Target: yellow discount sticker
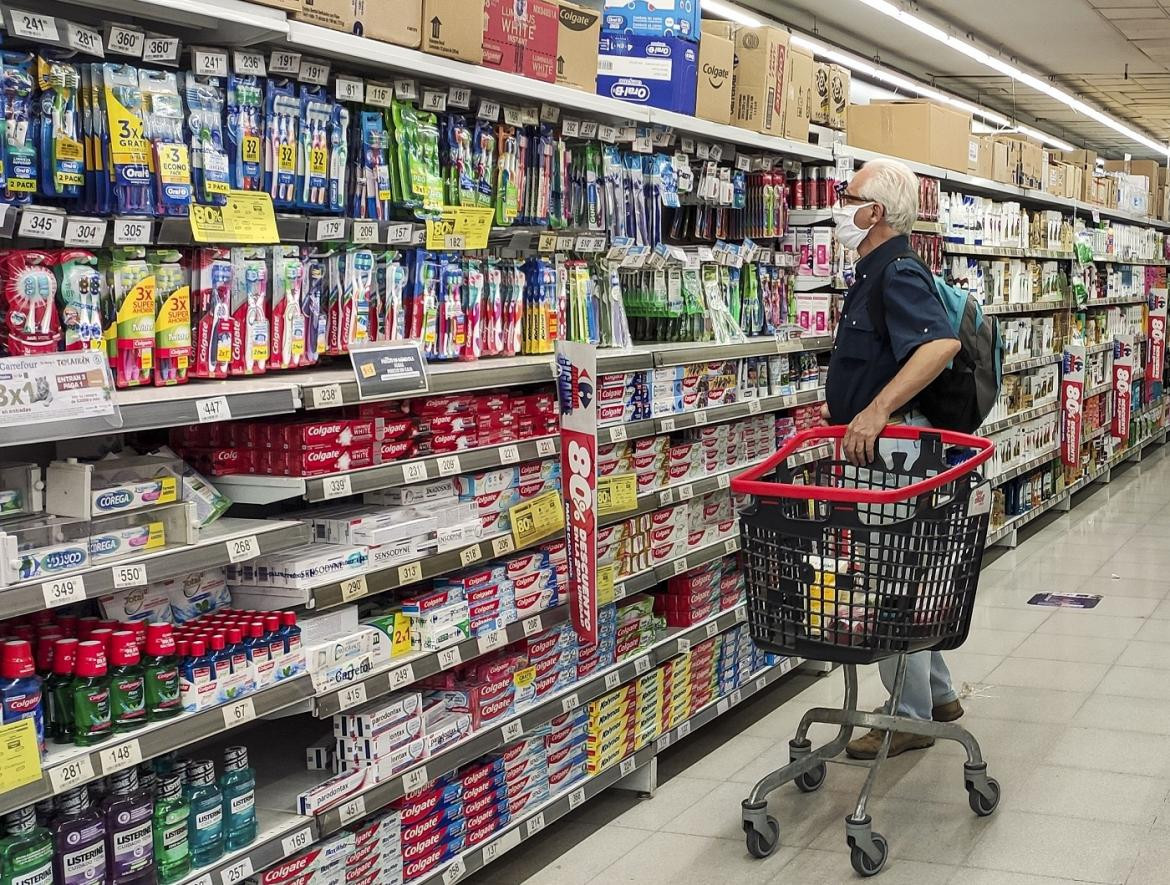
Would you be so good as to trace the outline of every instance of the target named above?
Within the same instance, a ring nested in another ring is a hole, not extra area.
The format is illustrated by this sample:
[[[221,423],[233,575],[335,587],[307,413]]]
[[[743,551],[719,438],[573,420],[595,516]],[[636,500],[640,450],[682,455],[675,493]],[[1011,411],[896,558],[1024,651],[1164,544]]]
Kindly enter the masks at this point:
[[[229,192],[226,204],[222,206],[191,205],[189,216],[193,239],[198,243],[274,244],[279,240],[274,210],[270,195],[262,192],[249,192],[234,190]]]
[[[603,516],[635,510],[638,506],[637,493],[637,478],[635,474],[622,474],[601,478],[597,484],[597,494],[598,514]]]
[[[443,210],[439,219],[427,220],[426,248],[430,250],[473,250],[486,248],[495,212],[491,208],[468,207],[450,207]]]
[[[530,546],[563,530],[564,526],[564,511],[560,492],[554,490],[542,494],[509,508],[509,514],[514,542],[517,549]]]
[[[614,602],[615,573],[616,566],[612,564],[598,567],[596,573],[597,602],[599,606]]]
[[[29,717],[0,727],[0,793],[5,793],[40,780],[42,775],[36,731],[34,721]]]

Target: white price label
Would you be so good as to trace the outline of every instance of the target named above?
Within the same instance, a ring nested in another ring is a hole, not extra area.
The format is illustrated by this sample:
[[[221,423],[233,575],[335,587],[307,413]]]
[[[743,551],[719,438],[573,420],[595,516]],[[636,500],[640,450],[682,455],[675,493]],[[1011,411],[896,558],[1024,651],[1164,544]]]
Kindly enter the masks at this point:
[[[621,442],[627,440],[627,432],[625,426],[619,425],[610,429],[610,439],[614,442]]]
[[[336,476],[328,477],[323,481],[322,486],[323,497],[327,500],[338,497],[345,497],[352,494],[352,483],[350,475],[346,474],[342,474]]]
[[[761,402],[757,399],[751,399],[748,404],[748,410],[750,414],[756,414],[760,412],[762,407]]]
[[[267,67],[270,74],[275,75],[279,74],[284,75],[296,76],[300,73],[302,58],[300,53],[292,52],[285,50],[275,50],[270,53]]]
[[[66,223],[64,238],[66,247],[97,248],[103,246],[108,226],[108,221],[103,219],[79,218],[69,218]]]
[[[461,234],[450,234],[444,236],[444,249],[448,251],[461,251],[466,249],[466,236]]]
[[[113,241],[115,245],[147,245],[151,244],[153,232],[153,223],[150,219],[132,218],[115,218],[113,228]]]
[[[685,638],[678,638],[677,643],[678,653],[686,653],[690,651],[691,647],[691,643],[689,639]]]
[[[627,776],[635,770],[636,766],[636,758],[632,756],[622,760],[619,766],[619,774],[623,777]]]
[[[228,57],[226,51],[216,49],[192,48],[192,69],[197,76],[224,77],[228,76]]]
[[[324,218],[316,221],[315,228],[314,239],[318,241],[328,241],[339,240],[343,238],[345,233],[345,223],[344,219],[338,218]]]
[[[717,484],[720,489],[728,489],[730,486],[731,478],[730,474],[723,473],[717,477]]]
[[[747,172],[751,171],[752,161],[751,156],[740,154],[736,156],[735,167],[738,170]]]
[[[469,110],[471,106],[471,89],[467,87],[454,85],[448,88],[447,99],[447,104],[451,107],[465,110]]]
[[[679,501],[684,501],[689,500],[694,496],[693,487],[691,484],[685,484],[678,487],[678,497]]]
[[[283,854],[287,857],[307,847],[312,843],[312,832],[310,828],[306,827],[293,834],[282,839],[281,844]]]
[[[340,75],[335,78],[335,96],[338,101],[360,103],[365,101],[365,86],[364,79]]]
[[[365,801],[363,796],[358,796],[343,804],[339,809],[339,820],[341,825],[345,825],[351,821],[365,816]]]
[[[205,423],[226,421],[231,419],[231,409],[226,396],[215,396],[196,400],[195,407],[197,423]]]
[[[742,700],[742,694],[741,690],[737,689],[731,693],[730,698],[730,702],[732,706],[738,705]]]
[[[95,29],[81,24],[68,21],[64,23],[65,29],[65,44],[75,50],[89,55],[104,57],[104,45],[101,34]],[[166,60],[177,59],[177,38],[170,38],[174,40],[176,49],[173,56],[169,56]],[[147,55],[144,50],[143,60],[148,61]]]
[[[577,138],[580,134],[580,124],[578,120],[566,118],[562,123],[561,129],[563,137],[568,138]]]
[[[387,228],[386,245],[407,245],[411,244],[414,238],[414,229],[412,225],[408,223],[392,224]]]
[[[65,224],[65,217],[63,213],[44,210],[33,207],[27,207],[21,211],[20,220],[18,228],[18,236],[57,241],[64,240]]]
[[[767,678],[762,676],[756,679],[755,686],[755,690],[758,692],[762,690],[767,687]]]
[[[618,131],[614,126],[604,125],[598,125],[597,136],[601,141],[612,144],[617,140]]]
[[[571,792],[568,797],[568,805],[570,810],[574,810],[584,802],[586,797],[584,787],[579,787]]]
[[[379,227],[377,221],[361,220],[354,220],[351,224],[350,242],[357,244],[376,244],[379,240]]]
[[[604,250],[606,246],[606,237],[603,235],[581,235],[576,238],[575,251],[582,253],[596,253]]]
[[[368,586],[366,578],[363,574],[340,582],[339,586],[341,597],[344,602],[349,602],[355,599],[365,597],[368,593]]]
[[[633,139],[632,144],[632,150],[636,153],[640,153],[647,154],[652,153],[653,149],[652,139],[648,136],[638,136]]]
[[[88,752],[78,758],[49,769],[48,776],[54,793],[60,793],[68,789],[93,779],[95,774],[90,756]]]
[[[343,405],[344,400],[341,385],[336,383],[322,386],[313,389],[313,407],[320,408]]]
[[[541,458],[546,458],[556,454],[557,450],[557,445],[555,440],[551,438],[545,438],[537,441],[537,455]]]
[[[114,589],[121,589],[145,586],[148,582],[145,563],[129,563],[113,566],[111,570]]]
[[[260,548],[256,536],[251,535],[231,540],[225,542],[229,561],[234,564],[243,561],[253,559],[260,555]]]
[[[438,652],[437,659],[440,670],[446,670],[455,667],[462,663],[460,651],[458,646],[451,646]]]
[[[213,885],[211,873],[206,873],[198,878],[187,883],[187,885]]]
[[[523,725],[521,719],[516,719],[505,724],[501,729],[503,741],[506,744],[510,743],[519,739],[523,733]]]
[[[41,584],[42,594],[46,608],[53,608],[85,600],[85,591],[83,577],[77,574],[76,576],[61,578]]]
[[[223,709],[223,716],[225,727],[230,728],[242,725],[252,721],[256,718],[254,703],[252,698],[246,698],[240,701],[226,705]]]
[[[535,834],[539,832],[545,828],[546,824],[543,812],[540,812],[528,821],[526,825],[526,836],[530,838]]]
[[[680,141],[680,150],[686,154],[695,154],[695,143],[693,138],[687,137],[682,137]]]
[[[667,506],[673,503],[674,499],[674,494],[673,489],[668,488],[659,493],[659,506]]]
[[[658,738],[655,745],[655,752],[660,753],[666,749],[671,744],[671,737],[669,733],[667,733]]]
[[[506,125],[516,127],[521,127],[525,125],[523,113],[520,108],[511,106],[503,106],[503,117]]]
[[[509,464],[518,462],[520,459],[518,447],[515,445],[506,445],[499,448],[499,459],[501,464]]]
[[[400,586],[415,583],[423,579],[422,561],[415,561],[400,566],[398,570],[398,582]]]
[[[145,35],[143,31],[119,25],[110,25],[106,35],[106,51],[111,53],[139,58],[143,57],[143,49],[145,41]]]
[[[409,462],[403,465],[403,475],[405,483],[415,483],[424,482],[429,479],[429,475],[426,463],[421,461]]]
[[[477,644],[480,654],[484,654],[504,646],[507,640],[507,632],[506,628],[498,628],[478,637]]]
[[[460,560],[463,566],[468,566],[479,561],[483,558],[482,550],[480,544],[476,544],[463,549],[460,553]]]
[[[626,586],[620,583],[615,585],[613,593],[613,600],[616,602],[620,601],[626,598],[627,594]]]
[[[704,410],[697,410],[694,415],[694,421],[695,425],[703,425],[707,423],[707,412]]]
[[[680,724],[677,729],[677,735],[679,739],[681,739],[689,735],[691,731],[691,724],[689,720]]]
[[[734,554],[738,549],[738,542],[734,539],[729,539],[724,543],[725,555]]]
[[[424,765],[410,771],[403,775],[402,781],[404,792],[409,793],[417,791],[423,788],[429,780],[427,772],[426,766]]]
[[[415,677],[412,665],[407,664],[389,673],[388,680],[391,691],[400,689],[414,682]]]
[[[735,616],[736,621],[740,623],[747,621],[747,613],[746,608],[742,607],[737,608]]]
[[[543,627],[542,619],[540,615],[534,615],[524,620],[522,624],[523,631],[525,638],[530,637],[542,631]]]
[[[640,676],[644,674],[651,669],[652,664],[649,656],[641,656],[635,660],[634,665],[635,673]]]
[[[443,113],[447,110],[448,94],[444,91],[433,89],[423,89],[421,105],[422,110],[435,113]]]
[[[41,15],[20,10],[12,9],[10,13],[11,23],[11,32],[13,36],[21,37],[38,42],[46,42],[57,43],[60,38],[56,21],[52,16]]]
[[[461,857],[456,857],[445,870],[442,877],[443,885],[453,885],[461,879],[466,871],[465,863]]]
[[[394,81],[394,88],[395,96],[401,101],[416,101],[418,98],[418,89],[416,81],[412,79],[398,79]]]
[[[729,701],[725,698],[720,700],[719,700],[716,706],[717,715],[722,716],[729,710]]]
[[[688,565],[685,557],[675,561],[673,565],[673,574],[677,576],[688,570]]]
[[[267,73],[263,53],[243,50],[233,50],[233,70],[238,75],[250,75],[264,77]]]
[[[534,126],[540,124],[540,108],[535,106],[526,106],[520,109],[520,116],[522,124],[526,126]]]
[[[675,431],[676,423],[673,418],[663,418],[660,423],[660,432],[665,433],[669,433]]]
[[[367,104],[375,107],[386,108],[392,107],[393,93],[393,87],[387,84],[368,82],[365,85],[365,100]]]
[[[621,682],[620,672],[616,670],[609,673],[607,673],[604,679],[604,684],[607,691],[615,689]]]
[[[579,129],[580,137],[584,139],[593,139],[598,137],[599,124],[595,121],[581,121]]]
[[[331,65],[327,62],[311,59],[301,58],[296,77],[299,82],[323,86],[327,84]]]
[[[713,161],[717,163],[722,159],[724,151],[722,145],[711,145],[709,152],[709,158]]]
[[[501,107],[499,103],[488,99],[481,99],[478,109],[477,117],[491,122],[495,122],[499,120],[501,112]]]
[[[138,764],[142,761],[141,748],[137,738],[100,751],[99,758],[103,775],[108,775]]]
[[[713,638],[718,632],[718,625],[716,621],[711,621],[704,626],[705,634],[707,638]]]
[[[462,472],[460,460],[458,456],[451,455],[439,457],[436,462],[436,467],[438,475],[442,477],[460,474]]]
[[[508,534],[492,539],[492,545],[493,555],[498,557],[514,551],[515,545],[512,535]]]
[[[579,704],[579,699],[577,693],[573,692],[562,699],[562,713],[568,713],[578,708]]]
[[[340,692],[338,697],[339,707],[341,711],[347,710],[365,703],[367,699],[367,693],[365,683],[358,683],[348,687]]]
[[[539,109],[539,121],[547,123],[554,124],[559,121],[561,111],[559,107],[545,103],[542,103]]]

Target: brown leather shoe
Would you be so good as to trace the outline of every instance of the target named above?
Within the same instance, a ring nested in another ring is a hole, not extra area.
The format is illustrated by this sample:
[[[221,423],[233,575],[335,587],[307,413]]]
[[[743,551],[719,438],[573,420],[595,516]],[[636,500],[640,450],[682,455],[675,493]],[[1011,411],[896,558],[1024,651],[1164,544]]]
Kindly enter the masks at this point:
[[[846,754],[851,758],[861,760],[870,760],[877,757],[885,732],[875,728],[862,737],[851,741],[846,748]],[[928,748],[934,745],[934,738],[906,733],[895,733],[892,740],[888,756],[893,757],[907,751]]]
[[[933,706],[932,719],[937,722],[951,722],[957,720],[963,716],[965,712],[960,702],[957,698],[956,700],[950,702]]]

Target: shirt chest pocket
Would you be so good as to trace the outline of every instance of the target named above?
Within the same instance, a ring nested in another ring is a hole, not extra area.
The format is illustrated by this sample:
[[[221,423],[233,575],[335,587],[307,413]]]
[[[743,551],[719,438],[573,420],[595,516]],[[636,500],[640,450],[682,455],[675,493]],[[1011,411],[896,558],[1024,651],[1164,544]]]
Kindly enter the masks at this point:
[[[835,347],[835,358],[843,363],[854,365],[861,365],[873,362],[878,356],[881,343],[867,311],[863,308],[852,312],[844,316],[839,323]]]

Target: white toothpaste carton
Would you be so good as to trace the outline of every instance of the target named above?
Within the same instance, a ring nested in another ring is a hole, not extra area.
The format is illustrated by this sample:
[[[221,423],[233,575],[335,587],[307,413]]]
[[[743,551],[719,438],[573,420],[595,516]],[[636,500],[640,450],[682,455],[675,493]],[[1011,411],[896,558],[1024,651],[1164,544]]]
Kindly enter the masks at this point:
[[[425,483],[382,490],[366,493],[363,498],[368,504],[412,505],[457,497],[455,479],[450,477]]]
[[[387,730],[412,717],[416,717],[420,714],[422,701],[421,694],[417,692],[400,692],[374,701],[357,709],[336,714],[333,718],[335,736],[339,738],[347,737],[358,738],[374,737],[381,732]]]

